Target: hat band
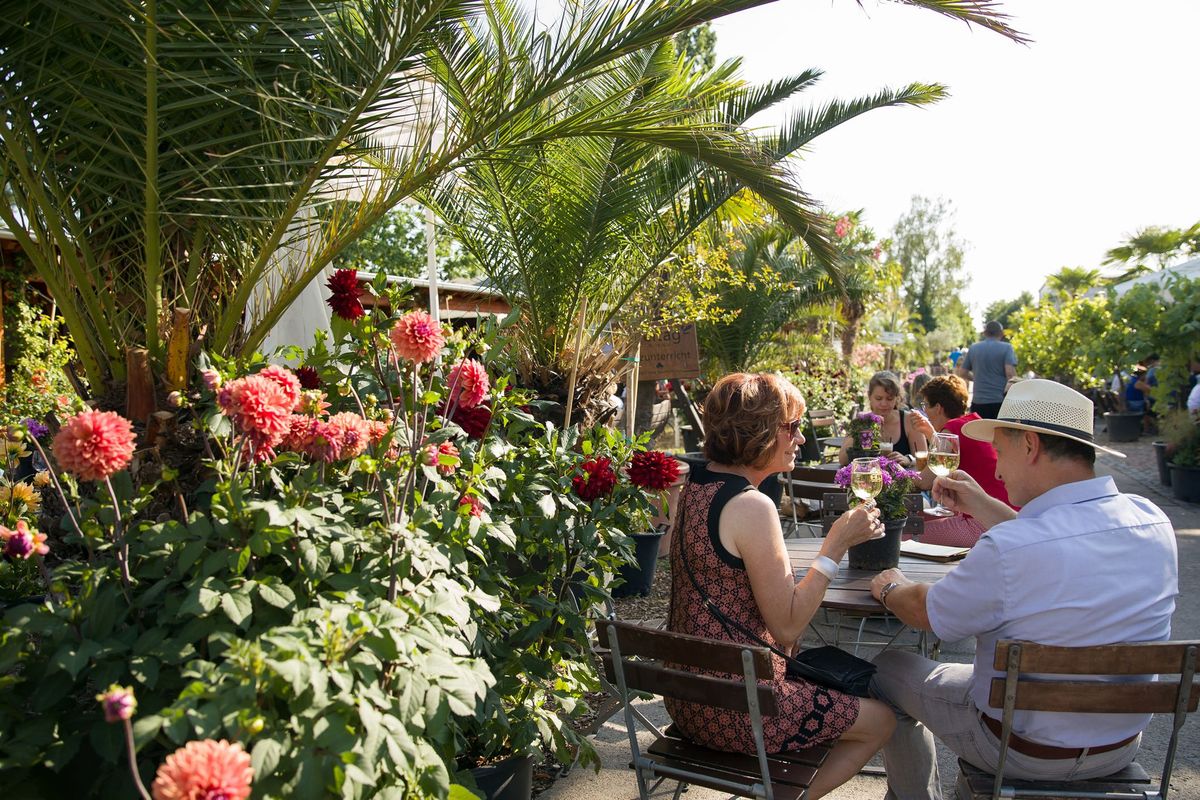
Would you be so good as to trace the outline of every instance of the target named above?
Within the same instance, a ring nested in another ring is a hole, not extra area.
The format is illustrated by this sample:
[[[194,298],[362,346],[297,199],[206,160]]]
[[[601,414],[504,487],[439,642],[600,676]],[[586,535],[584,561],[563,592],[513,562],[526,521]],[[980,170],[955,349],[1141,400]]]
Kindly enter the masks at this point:
[[[1092,443],[1094,438],[1093,433],[1067,426],[1054,424],[1037,420],[1004,418],[1000,418],[995,421],[999,423],[1005,422],[1009,422],[1040,427],[1052,431],[1083,439]]]

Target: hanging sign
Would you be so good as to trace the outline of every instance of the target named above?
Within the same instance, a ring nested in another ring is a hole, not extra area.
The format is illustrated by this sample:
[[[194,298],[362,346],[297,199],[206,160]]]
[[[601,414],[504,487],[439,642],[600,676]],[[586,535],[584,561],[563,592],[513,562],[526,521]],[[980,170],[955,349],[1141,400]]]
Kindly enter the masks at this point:
[[[670,330],[642,342],[640,356],[639,380],[678,379],[700,378],[699,352],[695,324],[687,324],[678,329]]]

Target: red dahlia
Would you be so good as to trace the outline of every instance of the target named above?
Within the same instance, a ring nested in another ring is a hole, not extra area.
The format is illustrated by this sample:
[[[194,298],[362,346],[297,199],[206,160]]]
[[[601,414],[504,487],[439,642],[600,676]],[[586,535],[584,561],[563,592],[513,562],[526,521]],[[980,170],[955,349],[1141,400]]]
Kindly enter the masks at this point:
[[[312,390],[320,388],[321,382],[319,374],[317,370],[310,366],[302,366],[294,372],[299,381],[302,388],[308,390]]]
[[[617,476],[612,467],[612,461],[605,456],[586,460],[579,465],[579,472],[572,479],[572,483],[576,492],[582,500],[591,501],[611,493],[616,483]]]
[[[326,284],[332,293],[328,300],[330,307],[337,316],[349,321],[354,321],[363,316],[365,311],[359,300],[363,292],[358,283],[356,269],[342,269],[336,271]]]
[[[461,406],[456,406],[451,414],[450,419],[464,430],[470,438],[478,440],[483,438],[492,417],[492,412],[487,404],[482,404],[469,409]],[[445,413],[445,403],[439,407],[439,413]]]
[[[675,459],[660,451],[648,451],[634,454],[628,468],[628,474],[631,482],[635,485],[648,489],[659,491],[663,490],[671,486],[678,476],[680,471],[679,463]]]

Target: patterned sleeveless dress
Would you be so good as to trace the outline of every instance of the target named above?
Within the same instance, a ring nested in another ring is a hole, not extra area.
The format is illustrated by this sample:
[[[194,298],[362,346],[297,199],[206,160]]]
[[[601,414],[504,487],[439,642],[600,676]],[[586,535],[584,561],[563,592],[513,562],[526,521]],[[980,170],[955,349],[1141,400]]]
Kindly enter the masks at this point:
[[[776,646],[755,602],[743,560],[735,557],[719,542],[718,524],[723,506],[734,496],[753,487],[743,477],[700,469],[692,473],[680,501],[685,529],[676,531],[671,544],[672,596],[668,629],[674,632],[755,645],[736,629],[729,631],[706,609],[681,560],[685,552],[698,584],[729,618]],[[759,683],[774,685],[780,714],[763,718],[765,745],[768,754],[801,749],[839,737],[852,726],[859,713],[859,698],[805,682],[785,679],[785,660],[772,655],[773,675]],[[755,745],[748,713],[665,698],[666,710],[679,729],[691,740],[717,750],[754,754]],[[728,678],[729,674],[676,666],[693,672]]]

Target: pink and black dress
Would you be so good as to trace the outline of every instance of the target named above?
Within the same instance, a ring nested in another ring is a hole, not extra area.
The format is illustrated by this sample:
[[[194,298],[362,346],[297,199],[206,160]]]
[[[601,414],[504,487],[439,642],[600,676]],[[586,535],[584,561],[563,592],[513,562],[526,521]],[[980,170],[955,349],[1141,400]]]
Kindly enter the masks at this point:
[[[754,488],[741,476],[706,470],[693,471],[681,497],[684,527],[674,535],[671,543],[672,597],[668,629],[673,632],[756,645],[735,628],[729,630],[708,610],[692,582],[682,560],[684,553],[699,586],[727,616],[768,643],[779,646],[771,636],[755,602],[743,560],[730,554],[719,540],[718,527],[721,511],[732,497]],[[763,718],[766,751],[772,753],[803,749],[839,737],[851,727],[859,714],[859,698],[809,683],[785,679],[785,660],[772,655],[773,675],[759,683],[774,686],[780,714]],[[701,745],[724,751],[754,754],[755,745],[748,713],[665,698],[667,712],[683,734]],[[729,674],[678,666],[696,672],[729,679]]]

